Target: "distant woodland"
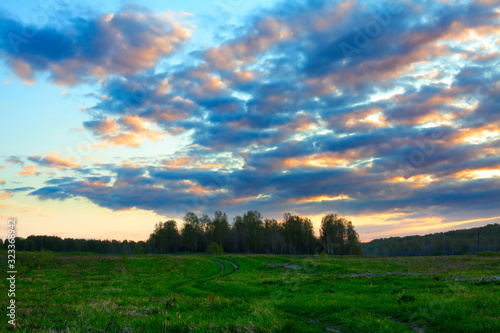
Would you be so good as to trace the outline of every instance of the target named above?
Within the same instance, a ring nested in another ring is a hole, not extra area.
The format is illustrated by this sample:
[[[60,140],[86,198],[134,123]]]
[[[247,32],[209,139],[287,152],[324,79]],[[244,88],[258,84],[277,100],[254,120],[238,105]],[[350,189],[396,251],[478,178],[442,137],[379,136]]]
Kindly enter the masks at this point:
[[[26,238],[16,238],[16,250],[23,251],[88,252],[107,254],[142,254],[146,253],[167,254],[183,252],[206,252],[210,246],[215,244],[225,252],[234,253],[301,254],[314,254],[323,252],[333,255],[420,256],[437,255],[462,255],[488,251],[500,253],[500,224],[495,224],[469,229],[451,231],[420,236],[393,237],[374,240],[366,243],[360,243],[358,235],[353,224],[340,216],[331,214],[323,217],[318,237],[314,236],[313,226],[310,219],[287,213],[283,214],[283,220],[264,219],[259,211],[249,211],[242,216],[236,216],[230,224],[225,213],[218,211],[211,217],[206,214],[199,216],[191,212],[185,214],[183,226],[179,229],[176,220],[170,220],[158,223],[146,241],[128,241],[62,238],[55,236],[30,236]],[[8,240],[0,240],[0,249],[7,249]]]
[[[362,243],[362,247],[364,255],[401,256],[416,256],[439,255],[454,255],[473,254],[486,251],[500,251],[500,224],[491,224],[486,226],[468,229],[429,234],[422,236],[392,237],[391,238],[377,239],[367,243]]]
[[[179,229],[177,222],[173,220],[157,223],[152,233],[147,241],[90,240],[67,238],[63,239],[56,236],[30,236],[26,238],[16,238],[16,246],[17,250],[34,251],[48,250],[58,252],[90,252],[108,254],[134,254],[151,253],[164,254],[182,252],[206,252],[210,245],[215,245],[225,252],[238,253],[299,254],[311,254],[323,252],[334,255],[358,255],[362,254],[358,235],[351,221],[333,214],[324,216],[321,223],[320,236],[315,238],[312,222],[309,218],[285,213],[281,222],[274,219],[264,219],[261,213],[257,211],[249,211],[242,216],[236,216],[230,225],[226,214],[220,211],[216,211],[212,218],[206,214],[199,216],[192,212],[186,213],[183,226]],[[7,239],[2,245],[7,249]]]

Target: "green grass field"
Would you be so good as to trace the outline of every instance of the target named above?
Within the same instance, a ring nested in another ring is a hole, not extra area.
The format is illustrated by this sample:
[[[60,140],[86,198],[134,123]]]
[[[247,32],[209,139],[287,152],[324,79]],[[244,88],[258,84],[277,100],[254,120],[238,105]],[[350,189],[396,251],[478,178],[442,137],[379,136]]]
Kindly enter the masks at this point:
[[[397,257],[393,258],[365,257],[344,258],[319,256],[298,256],[228,255],[221,257],[202,256],[162,255],[130,256],[62,255],[47,253],[26,253],[18,256],[17,303],[17,330],[29,332],[500,332],[500,258],[452,257]],[[0,300],[2,309],[8,305],[5,289]],[[5,313],[1,328],[5,332],[10,330]],[[230,262],[239,265],[237,271]],[[3,269],[2,280],[7,280]]]

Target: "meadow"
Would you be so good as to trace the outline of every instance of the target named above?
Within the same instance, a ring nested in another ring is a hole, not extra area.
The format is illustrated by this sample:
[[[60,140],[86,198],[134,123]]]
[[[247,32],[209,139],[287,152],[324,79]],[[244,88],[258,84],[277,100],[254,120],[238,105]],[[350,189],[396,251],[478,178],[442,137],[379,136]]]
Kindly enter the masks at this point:
[[[217,257],[205,255],[160,255],[116,256],[88,254],[56,254],[49,252],[35,253],[18,253],[18,272],[16,297],[17,315],[17,330],[27,332],[500,332],[500,258],[467,256],[429,257],[343,257],[320,255],[306,256],[225,255]],[[4,331],[11,331],[4,314],[0,328]],[[7,301],[2,290],[1,307],[6,309]],[[4,282],[7,274],[2,269],[1,277]]]

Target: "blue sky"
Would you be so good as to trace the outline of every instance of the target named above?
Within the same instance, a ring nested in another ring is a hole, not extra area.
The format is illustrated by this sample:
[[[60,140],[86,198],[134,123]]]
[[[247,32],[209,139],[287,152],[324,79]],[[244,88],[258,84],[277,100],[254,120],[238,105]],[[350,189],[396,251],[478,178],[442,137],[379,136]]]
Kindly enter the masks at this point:
[[[287,211],[310,217],[317,226],[322,215],[332,212],[350,218],[357,227],[363,240],[468,227],[500,221],[500,164],[499,9],[489,0],[433,2],[323,1],[146,1],[139,3],[119,1],[74,3],[50,0],[0,4],[0,85],[1,135],[0,148],[0,215],[18,217],[20,235],[41,234],[91,238],[145,239],[156,222],[169,218],[180,219],[188,211],[212,213],[222,209],[232,217],[254,208],[268,218],[278,218]]]

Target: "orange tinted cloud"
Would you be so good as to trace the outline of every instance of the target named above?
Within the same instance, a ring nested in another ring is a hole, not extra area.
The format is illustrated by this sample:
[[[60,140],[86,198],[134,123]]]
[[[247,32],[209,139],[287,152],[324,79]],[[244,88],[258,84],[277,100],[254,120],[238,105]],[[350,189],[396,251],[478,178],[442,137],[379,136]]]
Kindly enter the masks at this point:
[[[153,141],[159,141],[164,131],[151,129],[148,127],[149,123],[141,117],[136,115],[123,115],[118,121],[108,118],[104,120],[88,122],[86,126],[103,139],[105,143],[111,143],[115,146],[139,147],[146,139]],[[107,145],[99,145],[100,148],[107,148]]]
[[[77,168],[81,165],[78,163],[74,162],[76,159],[72,157],[67,158],[63,156],[61,157],[51,155],[48,156],[43,159],[50,165],[58,169],[73,168]]]
[[[34,156],[29,157],[29,161],[30,160],[37,163],[42,166],[55,168],[57,169],[76,168],[80,167],[80,164],[76,162],[75,163],[76,159],[72,157],[56,156],[59,152],[55,152],[51,153],[48,153],[46,157],[42,158],[40,155]]]
[[[168,159],[162,159],[162,166],[173,169],[182,168],[205,169],[218,169],[223,168],[227,165],[224,163],[205,162],[195,159],[197,158],[186,156],[176,158]]]
[[[487,178],[500,177],[500,168],[497,169],[485,168],[484,169],[468,170],[461,171],[454,174],[453,176],[460,179],[474,179]]]
[[[41,172],[38,170],[36,165],[31,165],[23,167],[23,171],[18,172],[18,175],[23,176],[27,176],[40,174]]]
[[[9,197],[13,196],[13,194],[11,193],[4,193],[0,194],[0,200],[3,200]]]
[[[117,127],[117,123],[114,119],[110,118],[106,118],[106,119],[99,121],[93,129],[94,133],[99,134],[115,133],[118,129]]]
[[[410,177],[406,178],[400,176],[390,179],[391,182],[402,183],[403,183],[408,186],[413,187],[423,187],[427,185],[435,180],[432,174],[420,174],[418,175],[414,175]]]
[[[481,128],[471,129],[464,129],[454,135],[451,139],[455,143],[467,143],[478,144],[486,142],[490,140],[494,140],[500,138],[500,129],[494,124],[489,124]]]
[[[110,142],[114,144],[114,146],[118,146],[122,145],[130,147],[137,147],[141,145],[143,141],[142,138],[134,134],[130,133],[121,133],[119,134],[105,137],[106,141]]]
[[[189,186],[187,187],[185,191],[197,195],[204,195],[211,192],[210,190],[201,186],[194,182],[188,180],[184,180],[180,183],[182,183]]]
[[[233,69],[238,66],[246,65],[256,60],[254,54],[270,49],[276,42],[292,38],[293,34],[292,30],[285,24],[272,18],[266,18],[258,23],[254,32],[240,39],[235,40],[230,43],[225,44],[217,48],[210,49],[205,52],[205,56],[208,62],[215,68],[224,70]]]
[[[289,202],[293,203],[297,203],[318,202],[327,201],[348,200],[355,200],[347,195],[340,194],[342,195],[334,196],[330,196],[324,195],[316,196],[305,198],[294,198],[289,200]]]
[[[332,168],[334,167],[345,166],[351,162],[358,160],[360,158],[359,153],[353,150],[342,154],[338,153],[323,153],[301,156],[299,157],[287,158],[283,160],[278,160],[273,167],[276,169],[282,168],[289,169],[289,168],[302,167]]]
[[[255,78],[253,73],[247,70],[242,70],[238,69],[233,71],[234,76],[233,77],[236,82],[250,82],[254,80]]]

